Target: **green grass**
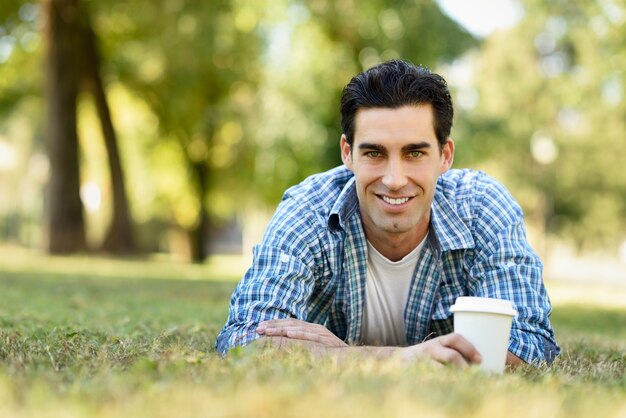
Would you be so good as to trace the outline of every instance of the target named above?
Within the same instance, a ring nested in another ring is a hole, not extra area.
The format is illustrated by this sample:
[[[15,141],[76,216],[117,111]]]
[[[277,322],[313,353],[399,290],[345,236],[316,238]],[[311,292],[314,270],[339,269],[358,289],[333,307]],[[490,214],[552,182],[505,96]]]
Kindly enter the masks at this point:
[[[589,288],[581,285],[547,282],[554,302],[553,323],[564,352],[552,367],[523,367],[500,376],[485,375],[474,369],[460,371],[425,363],[404,365],[391,361],[365,361],[356,359],[338,365],[333,359],[316,360],[301,352],[284,353],[239,351],[225,360],[213,353],[213,342],[227,315],[228,299],[242,270],[240,259],[224,257],[216,258],[202,266],[173,263],[162,260],[126,261],[82,257],[58,258],[7,249],[0,261],[0,417],[25,417],[246,416],[329,416],[528,417],[626,417],[626,287]]]

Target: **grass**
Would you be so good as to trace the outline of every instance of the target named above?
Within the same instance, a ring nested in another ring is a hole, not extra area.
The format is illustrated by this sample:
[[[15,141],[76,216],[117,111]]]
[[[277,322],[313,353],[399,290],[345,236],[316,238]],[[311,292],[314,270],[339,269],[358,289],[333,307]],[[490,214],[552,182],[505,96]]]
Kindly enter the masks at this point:
[[[244,416],[267,417],[290,416],[347,416],[508,417],[626,417],[626,287],[589,288],[579,284],[547,283],[554,302],[553,323],[564,352],[552,367],[523,367],[501,376],[487,376],[473,369],[460,371],[424,363],[405,365],[389,362],[355,360],[337,365],[332,359],[315,360],[300,352],[285,353],[238,351],[225,360],[218,357],[211,346],[226,317],[230,295],[242,268],[239,259],[220,257],[200,267],[157,260],[143,261],[96,259],[85,257],[57,258],[9,249],[0,261],[0,417],[93,417],[144,416],[165,417]]]

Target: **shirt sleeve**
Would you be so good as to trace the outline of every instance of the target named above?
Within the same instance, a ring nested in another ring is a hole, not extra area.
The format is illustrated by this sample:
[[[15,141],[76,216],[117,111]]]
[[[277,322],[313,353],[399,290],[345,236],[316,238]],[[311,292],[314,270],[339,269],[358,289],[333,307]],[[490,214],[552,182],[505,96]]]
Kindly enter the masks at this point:
[[[255,331],[258,324],[265,320],[284,318],[294,318],[306,320],[307,310],[307,302],[312,293],[315,284],[314,273],[314,257],[310,246],[316,234],[307,214],[291,198],[281,202],[268,227],[261,244],[253,248],[253,263],[237,286],[230,301],[228,319],[216,340],[216,350],[223,355],[231,348],[247,344],[260,337]]]
[[[479,200],[476,213],[476,232],[475,237],[477,244],[474,263],[470,271],[470,293],[479,296],[510,300],[517,311],[517,315],[513,320],[509,347],[509,351],[528,363],[551,362],[559,352],[559,348],[554,338],[554,333],[549,318],[551,311],[551,303],[542,280],[542,263],[527,241],[522,211],[508,191],[494,180],[488,180],[485,185],[484,192],[477,194]]]

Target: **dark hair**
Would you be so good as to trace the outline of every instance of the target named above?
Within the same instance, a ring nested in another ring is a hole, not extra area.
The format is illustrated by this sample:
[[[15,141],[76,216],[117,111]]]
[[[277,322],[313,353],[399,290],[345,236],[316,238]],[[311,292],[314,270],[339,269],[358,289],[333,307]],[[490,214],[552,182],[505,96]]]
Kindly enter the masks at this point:
[[[441,149],[449,137],[452,125],[453,113],[452,100],[445,80],[439,75],[422,66],[416,66],[408,62],[399,60],[391,60],[375,66],[355,76],[343,89],[341,100],[341,126],[348,143],[352,146],[354,140],[355,126],[354,122],[357,111],[363,108],[397,108],[408,105],[431,104],[433,109],[434,123],[434,130]]]

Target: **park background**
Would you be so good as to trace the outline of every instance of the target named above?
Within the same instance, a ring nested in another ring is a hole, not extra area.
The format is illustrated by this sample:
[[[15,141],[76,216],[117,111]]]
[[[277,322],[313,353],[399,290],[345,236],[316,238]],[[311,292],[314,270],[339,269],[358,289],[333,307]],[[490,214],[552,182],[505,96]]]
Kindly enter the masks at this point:
[[[516,414],[503,405],[520,401],[508,392],[517,386],[545,416],[585,416],[594,409],[586,400],[589,393],[606,402],[605,416],[626,415],[626,171],[624,167],[626,120],[626,3],[622,0],[429,1],[357,0],[131,0],[2,0],[0,7],[0,400],[5,406],[3,416],[41,416],[41,412],[109,416],[149,410],[151,415],[169,416],[158,395],[167,392],[188,416],[203,415],[193,408],[216,404],[223,415],[248,415],[253,410],[228,408],[237,388],[267,416],[276,416],[273,401],[289,404],[307,388],[328,402],[347,394],[354,408],[372,416],[394,399],[401,404],[392,416],[413,405],[397,393],[410,392],[411,379],[391,366],[349,365],[347,379],[335,365],[318,370],[303,357],[293,366],[270,356],[267,364],[245,357],[219,362],[211,346],[227,312],[228,299],[284,190],[309,175],[339,165],[339,98],[342,88],[355,73],[387,59],[400,58],[426,66],[448,79],[456,111],[452,134],[457,146],[454,166],[485,170],[507,186],[523,207],[530,241],[544,262],[546,283],[555,305],[554,325],[564,349],[559,372],[542,369],[505,377],[496,387],[499,403],[491,408],[486,391],[470,402],[470,416]],[[468,401],[468,390],[481,384],[493,389],[493,381],[479,375],[432,374],[425,372],[432,389],[421,389],[428,402],[417,403],[432,415],[456,415]],[[386,402],[361,403],[362,397],[375,394]],[[461,382],[445,403],[448,384]],[[200,391],[199,382],[218,391]],[[273,384],[277,392],[264,401]],[[314,378],[301,380],[303,370]],[[472,16],[493,17],[474,22]]]

